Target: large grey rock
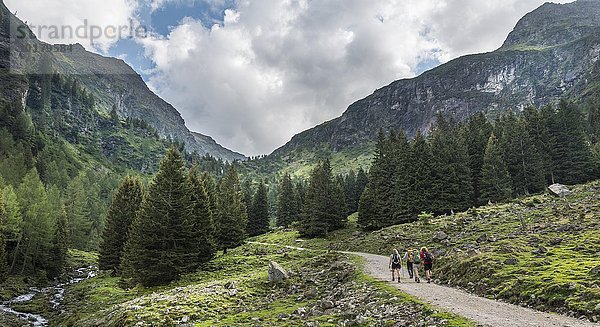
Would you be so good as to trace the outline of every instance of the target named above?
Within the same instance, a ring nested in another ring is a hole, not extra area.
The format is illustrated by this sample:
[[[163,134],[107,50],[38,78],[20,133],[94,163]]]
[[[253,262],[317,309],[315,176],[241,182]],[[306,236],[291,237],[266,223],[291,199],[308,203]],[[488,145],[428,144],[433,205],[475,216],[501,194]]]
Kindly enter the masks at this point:
[[[441,231],[437,231],[434,236],[432,240],[440,242],[447,239],[448,237],[448,236],[445,232]]]
[[[549,186],[548,189],[550,193],[551,194],[555,196],[563,197],[571,194],[572,192],[565,186],[561,184],[556,183]]]
[[[287,271],[277,263],[273,261],[269,261],[268,274],[268,278],[269,282],[279,282],[284,280],[288,278],[289,276]]]

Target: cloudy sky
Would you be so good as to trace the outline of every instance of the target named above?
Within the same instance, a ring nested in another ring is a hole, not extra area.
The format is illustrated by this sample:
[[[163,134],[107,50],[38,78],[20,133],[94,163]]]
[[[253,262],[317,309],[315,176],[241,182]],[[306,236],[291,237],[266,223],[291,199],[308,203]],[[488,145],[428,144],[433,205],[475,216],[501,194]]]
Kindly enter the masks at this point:
[[[153,90],[180,111],[190,129],[213,136],[222,145],[249,155],[267,154],[288,141],[294,134],[340,115],[348,105],[397,79],[413,77],[444,62],[465,54],[491,51],[499,47],[521,16],[543,4],[542,0],[232,0],[5,0],[6,5],[22,19],[36,25],[77,26],[143,26],[148,32],[146,37],[131,37],[129,32],[118,37],[103,35],[92,41],[83,38],[58,40],[46,31],[33,29],[41,39],[53,43],[82,43],[90,51],[122,58],[139,72]]]

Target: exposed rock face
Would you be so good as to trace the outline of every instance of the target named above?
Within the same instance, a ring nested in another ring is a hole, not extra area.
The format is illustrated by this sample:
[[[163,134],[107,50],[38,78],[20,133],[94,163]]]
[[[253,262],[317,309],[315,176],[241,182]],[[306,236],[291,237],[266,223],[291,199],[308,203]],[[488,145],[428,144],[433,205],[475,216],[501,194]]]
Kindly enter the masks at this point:
[[[43,55],[51,64],[52,70],[65,75],[76,75],[78,80],[96,99],[96,108],[100,111],[109,112],[115,105],[119,115],[124,118],[135,118],[142,119],[155,128],[160,136],[179,140],[185,142],[187,150],[191,152],[195,151],[201,154],[209,154],[215,157],[231,161],[235,159],[246,160],[245,156],[226,149],[214,142],[208,142],[206,136],[199,134],[195,135],[188,130],[183,119],[177,110],[150,90],[140,75],[121,59],[106,57],[86,51],[81,45],[77,44],[67,47],[65,51],[49,52]],[[4,3],[0,1],[0,68],[5,71],[25,73],[39,73],[43,54],[32,52],[27,50],[32,44],[40,48],[48,45],[38,40],[32,34],[28,37],[15,37],[25,25],[8,10]],[[11,100],[15,96],[0,91],[5,98]],[[8,90],[16,89],[13,83]]]
[[[567,187],[561,184],[556,183],[549,186],[548,189],[550,193],[551,194],[555,196],[562,197],[566,196],[572,193]]]
[[[279,282],[284,280],[288,278],[289,276],[287,271],[277,263],[273,261],[269,261],[268,272],[268,278],[269,282]]]
[[[294,150],[329,143],[333,151],[362,146],[374,139],[379,130],[402,129],[411,137],[419,130],[428,131],[438,112],[451,115],[458,120],[462,120],[479,111],[492,115],[500,111],[511,110],[518,111],[529,105],[539,106],[554,102],[563,97],[579,97],[584,89],[589,90],[600,77],[600,1],[578,1],[570,4],[546,4],[522,18],[501,48],[493,52],[466,56],[450,61],[415,78],[396,81],[376,91],[371,95],[351,105],[342,116],[294,136],[290,142],[274,152],[274,156],[284,157]]]

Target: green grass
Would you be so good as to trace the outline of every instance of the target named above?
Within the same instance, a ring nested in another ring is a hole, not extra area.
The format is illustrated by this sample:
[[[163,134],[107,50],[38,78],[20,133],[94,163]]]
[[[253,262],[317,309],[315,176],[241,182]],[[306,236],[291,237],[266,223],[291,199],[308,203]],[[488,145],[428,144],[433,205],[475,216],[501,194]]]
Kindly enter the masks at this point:
[[[366,252],[387,255],[395,248],[401,249],[426,246],[437,254],[434,270],[435,278],[441,282],[485,297],[500,299],[513,303],[531,307],[539,310],[588,316],[600,315],[595,309],[600,302],[600,224],[600,182],[572,187],[575,192],[564,200],[545,194],[520,198],[505,204],[497,204],[476,208],[450,216],[435,217],[429,224],[418,222],[395,226],[372,232],[363,232],[351,222],[348,228],[331,233],[327,238],[305,240],[300,246],[307,248]],[[258,238],[257,241],[292,245],[299,236],[297,232],[286,230],[280,231]],[[432,238],[438,230],[448,234],[448,241],[438,242]],[[540,245],[546,249],[547,253],[534,253]]]

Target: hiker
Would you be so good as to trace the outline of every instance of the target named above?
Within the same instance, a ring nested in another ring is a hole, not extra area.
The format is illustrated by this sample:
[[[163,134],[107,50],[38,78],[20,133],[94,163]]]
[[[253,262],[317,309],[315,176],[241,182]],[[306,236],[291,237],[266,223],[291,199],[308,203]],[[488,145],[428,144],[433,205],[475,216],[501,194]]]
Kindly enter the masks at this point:
[[[431,282],[432,267],[434,258],[433,255],[426,247],[422,247],[420,255],[421,261],[423,261],[423,266],[425,271],[425,275],[427,280],[427,284]]]
[[[400,282],[400,271],[402,267],[401,264],[401,258],[397,249],[393,249],[393,253],[390,257],[389,266],[390,271],[391,269],[392,277],[392,281],[395,281],[395,276],[397,276],[397,281]]]
[[[415,282],[420,283],[420,280],[419,271],[421,268],[421,259],[420,254],[416,249],[414,250],[410,250],[412,251],[413,263],[413,270],[414,278]]]
[[[406,263],[407,270],[409,275],[409,278],[412,279],[414,274],[413,271],[413,263],[414,259],[413,250],[409,248],[408,248],[405,253],[403,257],[403,259]]]

